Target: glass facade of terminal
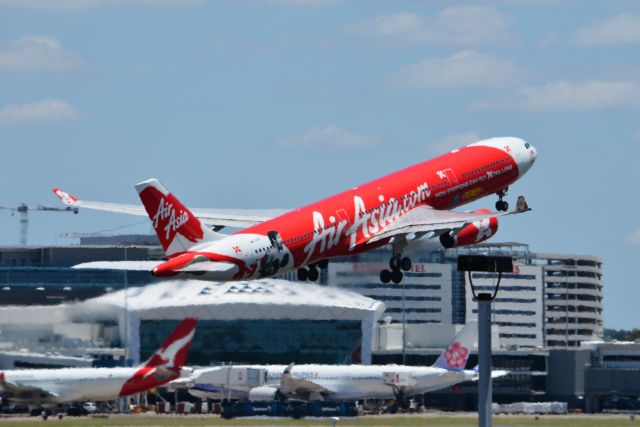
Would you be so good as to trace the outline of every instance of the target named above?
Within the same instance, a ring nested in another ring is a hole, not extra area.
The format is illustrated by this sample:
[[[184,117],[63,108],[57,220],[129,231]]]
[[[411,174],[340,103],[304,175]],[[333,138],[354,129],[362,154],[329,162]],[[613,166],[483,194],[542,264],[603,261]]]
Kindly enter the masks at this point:
[[[359,348],[360,340],[362,334],[360,321],[276,320],[259,319],[231,321],[205,320],[198,322],[188,361],[191,365],[207,365],[225,362],[263,364],[313,363],[334,364],[349,363],[354,352]],[[177,325],[179,321],[159,320],[142,320],[140,324],[140,360],[146,360],[154,352]]]

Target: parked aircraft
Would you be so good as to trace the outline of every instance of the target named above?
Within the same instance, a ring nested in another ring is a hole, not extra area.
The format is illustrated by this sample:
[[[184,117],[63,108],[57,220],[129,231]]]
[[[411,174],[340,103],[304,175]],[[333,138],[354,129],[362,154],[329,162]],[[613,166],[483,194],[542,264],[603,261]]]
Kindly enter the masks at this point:
[[[195,330],[196,318],[186,318],[176,328],[157,351],[142,365],[137,367],[105,368],[75,368],[8,370],[0,372],[0,396],[14,403],[35,406],[48,406],[84,400],[110,400],[149,390],[163,385],[183,375],[192,374],[192,369],[183,368]]]
[[[153,275],[165,277],[183,275],[210,280],[225,281],[261,278],[296,270],[300,280],[318,280],[318,268],[326,268],[327,259],[359,253],[388,244],[394,249],[388,268],[381,271],[380,281],[399,283],[403,277],[403,272],[411,269],[411,259],[402,252],[416,240],[437,239],[445,248],[474,244],[487,240],[497,232],[498,224],[497,217],[529,210],[523,196],[519,196],[515,211],[508,211],[508,203],[503,199],[509,187],[531,168],[537,156],[535,148],[520,138],[500,137],[480,141],[348,190],[310,205],[289,211],[213,210],[195,209],[191,211],[154,178],[135,185],[144,206],[83,201],[59,189],[53,191],[69,206],[149,216],[168,259],[164,262],[123,261],[83,263],[77,268],[125,269],[151,270]],[[484,210],[457,212],[452,209],[494,193],[498,195],[495,212]],[[219,229],[226,226],[247,227],[230,235],[218,233]]]
[[[390,365],[277,365],[226,366],[199,369],[189,378],[182,378],[171,384],[179,387],[180,384],[189,386],[189,393],[200,398],[261,401],[286,400],[303,401],[351,401],[367,399],[394,399],[403,400],[408,397],[448,387],[466,381],[474,381],[478,379],[478,370],[465,370],[471,349],[474,348],[477,335],[477,322],[469,322],[457,335],[451,345],[445,349],[433,365],[429,367]],[[492,371],[492,377],[498,377],[508,374],[504,371]]]

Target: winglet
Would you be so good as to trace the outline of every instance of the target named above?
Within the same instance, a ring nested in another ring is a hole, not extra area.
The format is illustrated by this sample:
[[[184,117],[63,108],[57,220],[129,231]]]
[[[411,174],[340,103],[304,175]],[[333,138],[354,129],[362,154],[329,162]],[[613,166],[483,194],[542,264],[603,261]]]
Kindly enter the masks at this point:
[[[62,201],[65,205],[70,206],[78,206],[79,204],[79,200],[74,196],[63,191],[62,189],[58,188],[54,188],[52,191]]]

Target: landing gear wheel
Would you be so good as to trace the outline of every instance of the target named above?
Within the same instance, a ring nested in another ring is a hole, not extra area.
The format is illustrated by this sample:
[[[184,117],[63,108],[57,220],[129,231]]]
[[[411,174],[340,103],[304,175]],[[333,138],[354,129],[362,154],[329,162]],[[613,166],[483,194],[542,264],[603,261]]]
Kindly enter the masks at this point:
[[[400,257],[397,255],[395,255],[391,257],[389,262],[389,266],[392,271],[396,271],[400,270]]]
[[[500,211],[507,211],[509,206],[508,203],[508,202],[502,200],[498,200],[495,205],[497,210]]]
[[[316,265],[321,269],[326,269],[328,266],[328,260],[326,259],[319,261]]]
[[[411,259],[407,257],[403,257],[400,262],[400,266],[403,271],[407,271],[411,270],[412,264]]]
[[[318,269],[314,266],[311,266],[308,271],[308,279],[311,281],[317,281],[319,277],[319,273]]]
[[[388,270],[384,269],[386,270],[382,270],[380,274],[380,279],[382,283],[386,284],[390,282],[392,277],[392,272]]]
[[[305,268],[301,268],[297,270],[297,273],[298,281],[305,281],[307,280],[309,276],[308,272]]]
[[[393,283],[397,284],[401,282],[403,277],[403,273],[399,270],[395,270],[391,272],[391,279]]]
[[[455,246],[455,240],[453,236],[448,232],[441,235],[440,234],[439,240],[443,247],[447,249],[452,248]]]

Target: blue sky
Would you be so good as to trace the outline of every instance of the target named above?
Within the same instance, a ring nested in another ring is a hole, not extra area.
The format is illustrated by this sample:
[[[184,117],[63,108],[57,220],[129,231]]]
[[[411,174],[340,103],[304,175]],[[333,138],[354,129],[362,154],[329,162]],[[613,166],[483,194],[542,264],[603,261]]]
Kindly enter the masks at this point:
[[[528,242],[535,251],[599,255],[605,261],[605,327],[640,327],[637,305],[640,295],[634,264],[639,261],[640,235],[638,194],[640,141],[640,4],[634,1],[601,2],[540,0],[480,2],[293,0],[254,1],[156,0],[0,0],[0,180],[0,203],[58,203],[50,189],[56,185],[87,200],[138,203],[133,184],[150,177],[157,177],[190,207],[296,207],[484,137],[515,135],[530,141],[540,152],[536,166],[512,188],[511,201],[523,193],[534,210],[530,214],[503,220],[496,240]],[[82,211],[79,215],[32,213],[29,238],[31,243],[71,243],[57,236],[63,232],[90,232],[119,228],[126,232],[150,232],[150,226],[140,218]],[[0,210],[0,244],[18,243],[18,219]],[[494,199],[489,197],[474,206],[493,207]]]

